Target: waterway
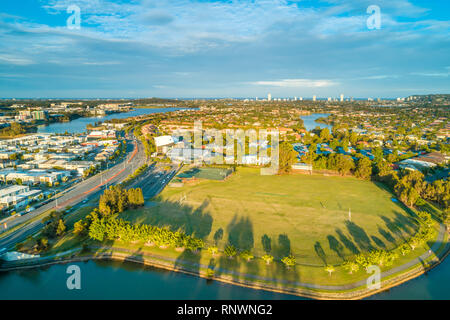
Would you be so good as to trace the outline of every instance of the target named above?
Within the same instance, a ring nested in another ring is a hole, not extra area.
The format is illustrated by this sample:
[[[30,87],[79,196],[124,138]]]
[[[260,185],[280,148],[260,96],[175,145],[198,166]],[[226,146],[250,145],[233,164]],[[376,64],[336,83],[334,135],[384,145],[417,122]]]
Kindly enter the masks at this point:
[[[304,121],[304,125],[307,131],[309,131],[315,129],[316,127],[320,127],[321,129],[325,128],[329,128],[331,132],[332,126],[326,124],[318,122],[315,121],[319,118],[325,118],[329,116],[331,114],[325,113],[314,113],[314,114],[303,116],[300,118]]]
[[[86,131],[86,125],[108,120],[115,119],[121,119],[148,114],[170,112],[170,111],[181,110],[178,108],[138,108],[131,111],[122,113],[117,113],[111,114],[104,116],[81,118],[68,122],[54,123],[47,125],[43,125],[38,127],[38,133],[81,133]]]
[[[0,299],[134,299],[153,299],[157,300],[184,299],[188,300],[205,299],[236,299],[240,300],[259,299],[302,299],[298,297],[225,284],[215,281],[210,281],[192,276],[139,265],[135,263],[127,262],[91,261],[83,263],[75,263],[80,267],[81,275],[81,290],[69,290],[66,283],[69,276],[66,272],[68,265],[54,265],[46,268],[0,273]]]
[[[285,300],[304,299],[300,297],[230,285],[215,281],[209,281],[193,276],[140,265],[135,263],[127,262],[97,261],[74,263],[79,266],[81,271],[81,290],[69,290],[66,283],[69,276],[66,272],[68,265],[54,265],[49,267],[18,271],[4,273],[0,273],[0,300],[15,299],[140,299],[168,300],[172,299],[191,300],[203,299],[207,300],[224,299],[249,300],[253,299],[272,300]],[[450,299],[450,291],[448,287],[450,280],[450,260],[443,261],[445,262],[427,274],[384,292],[369,298],[370,299],[423,299],[427,300],[442,299]]]

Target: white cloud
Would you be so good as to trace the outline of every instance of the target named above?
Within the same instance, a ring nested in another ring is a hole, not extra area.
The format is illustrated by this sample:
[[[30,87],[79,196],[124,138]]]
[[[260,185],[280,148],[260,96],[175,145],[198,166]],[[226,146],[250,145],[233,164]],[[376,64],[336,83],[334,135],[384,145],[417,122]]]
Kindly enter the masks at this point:
[[[441,72],[413,72],[415,73],[411,73],[411,75],[423,76],[428,77],[449,77],[450,73],[450,72],[445,72],[447,73]]]
[[[300,79],[282,79],[284,80],[270,81],[261,81],[253,82],[250,84],[261,86],[285,87],[288,88],[299,88],[303,87],[312,88],[329,87],[337,84],[336,82],[329,80],[322,80]]]
[[[0,63],[12,64],[13,65],[24,66],[34,64],[34,63],[31,59],[18,57],[10,55],[4,54],[0,54]]]

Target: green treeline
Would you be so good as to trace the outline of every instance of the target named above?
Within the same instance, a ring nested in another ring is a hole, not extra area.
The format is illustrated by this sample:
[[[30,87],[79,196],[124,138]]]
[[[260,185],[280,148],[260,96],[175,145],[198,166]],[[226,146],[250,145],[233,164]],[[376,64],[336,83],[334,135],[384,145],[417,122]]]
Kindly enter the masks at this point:
[[[122,186],[118,185],[119,186],[112,186],[104,192],[104,194],[100,197],[99,206],[99,210],[102,215],[107,216],[114,214],[119,213],[131,208],[136,208],[144,204],[144,199],[142,189],[138,188],[134,189],[133,188],[126,190]]]
[[[164,228],[143,224],[139,224],[131,225],[129,222],[114,216],[101,217],[95,213],[91,213],[91,223],[89,229],[89,237],[94,240],[103,241],[107,240],[114,241],[118,240],[127,242],[142,241],[149,245],[155,245],[161,247],[172,247],[189,249],[194,251],[204,247],[204,243],[203,240],[187,235],[182,232],[177,232],[171,231],[168,227]]]

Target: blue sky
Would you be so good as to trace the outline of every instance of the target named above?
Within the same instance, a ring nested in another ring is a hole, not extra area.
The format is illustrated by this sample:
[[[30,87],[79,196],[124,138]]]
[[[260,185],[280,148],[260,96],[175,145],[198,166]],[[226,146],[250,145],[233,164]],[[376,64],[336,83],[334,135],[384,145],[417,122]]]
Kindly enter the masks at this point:
[[[226,1],[184,0],[0,0],[0,97],[32,98],[57,97],[93,98],[100,97],[264,97],[270,92],[275,97],[312,97],[336,97],[342,93],[354,97],[405,97],[413,94],[436,93],[450,93],[450,0],[422,0],[232,0]],[[381,13],[381,29],[368,29],[367,24],[369,5],[379,6]],[[80,29],[69,29],[66,22],[70,15],[66,9],[71,5],[79,6],[81,14]]]

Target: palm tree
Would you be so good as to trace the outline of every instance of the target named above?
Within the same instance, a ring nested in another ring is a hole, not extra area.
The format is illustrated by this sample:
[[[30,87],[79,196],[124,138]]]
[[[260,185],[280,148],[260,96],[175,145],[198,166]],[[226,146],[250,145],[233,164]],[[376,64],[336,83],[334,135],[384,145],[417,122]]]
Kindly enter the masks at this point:
[[[262,258],[266,263],[268,265],[273,261],[274,257],[272,255],[267,254],[263,256],[262,257]]]
[[[327,265],[325,268],[325,271],[329,273],[330,277],[332,273],[335,272],[335,268],[331,265]]]
[[[233,259],[235,255],[236,257],[237,252],[236,248],[232,245],[228,245],[225,249],[224,251],[225,255],[226,255],[231,259]]]
[[[359,270],[359,266],[356,262],[352,261],[346,261],[344,264],[344,268],[346,268],[349,272],[351,274]]]
[[[241,257],[249,262],[250,260],[254,258],[254,256],[249,252],[251,251],[246,250],[244,251],[240,254]]]
[[[400,252],[402,255],[403,256],[404,256],[410,252],[411,251],[411,247],[407,244],[406,243],[404,244],[400,247]]]
[[[214,257],[218,252],[218,248],[214,246],[208,248],[208,252]]]
[[[296,258],[291,254],[291,255],[285,257],[281,260],[285,265],[289,270],[291,266],[292,267],[295,266],[296,262]]]

